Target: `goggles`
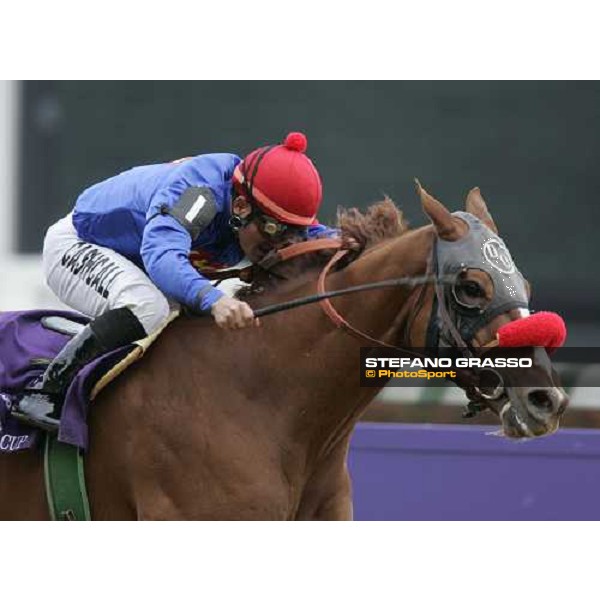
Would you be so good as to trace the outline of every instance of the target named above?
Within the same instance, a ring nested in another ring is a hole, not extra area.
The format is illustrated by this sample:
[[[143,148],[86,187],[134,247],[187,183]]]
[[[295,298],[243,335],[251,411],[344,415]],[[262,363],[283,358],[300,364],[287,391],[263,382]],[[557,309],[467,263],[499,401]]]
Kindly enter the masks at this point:
[[[279,221],[261,212],[254,208],[254,219],[256,222],[259,230],[267,239],[274,240],[279,240],[294,235],[304,235],[306,232],[306,227],[290,225]]]

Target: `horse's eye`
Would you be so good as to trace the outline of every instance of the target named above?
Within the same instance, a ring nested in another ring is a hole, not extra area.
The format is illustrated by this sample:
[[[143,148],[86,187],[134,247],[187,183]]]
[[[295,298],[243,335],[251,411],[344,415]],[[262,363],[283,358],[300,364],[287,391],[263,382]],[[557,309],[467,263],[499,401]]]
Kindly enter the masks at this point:
[[[458,303],[459,304],[467,308],[472,308],[483,309],[486,303],[486,294],[484,289],[477,281],[466,279],[466,274],[462,273],[459,277],[453,288],[455,298]]]
[[[462,284],[463,290],[467,295],[474,297],[481,297],[485,296],[485,292],[477,282],[471,281],[467,281]]]

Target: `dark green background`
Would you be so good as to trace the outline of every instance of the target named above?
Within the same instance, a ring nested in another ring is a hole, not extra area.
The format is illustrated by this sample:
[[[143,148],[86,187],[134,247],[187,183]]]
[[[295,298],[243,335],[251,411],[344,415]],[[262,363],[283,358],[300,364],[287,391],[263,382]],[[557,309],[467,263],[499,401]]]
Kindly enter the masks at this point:
[[[393,197],[416,227],[425,223],[411,183],[417,175],[429,190],[452,209],[462,208],[464,195],[471,186],[479,185],[518,265],[534,286],[534,308],[561,310],[571,319],[597,319],[600,302],[598,203],[600,188],[600,84],[582,82],[30,82],[23,84],[23,123],[19,250],[26,252],[39,251],[45,228],[71,208],[79,192],[88,185],[137,164],[172,160],[180,156],[217,151],[231,151],[243,154],[261,144],[277,142],[290,130],[305,130],[309,140],[309,152],[323,175],[325,194],[323,221],[333,218],[336,205],[365,206],[385,192]]]

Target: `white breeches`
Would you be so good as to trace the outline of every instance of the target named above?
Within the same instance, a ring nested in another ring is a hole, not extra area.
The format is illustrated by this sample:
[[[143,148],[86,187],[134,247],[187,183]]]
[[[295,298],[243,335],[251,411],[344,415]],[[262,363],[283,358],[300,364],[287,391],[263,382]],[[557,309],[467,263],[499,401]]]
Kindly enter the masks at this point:
[[[166,320],[174,303],[170,304],[166,297],[153,283],[143,271],[125,257],[110,249],[80,240],[72,223],[71,214],[49,228],[44,241],[43,258],[43,269],[47,284],[61,301],[78,311],[90,317],[94,318],[112,309],[127,307],[137,316],[148,334],[155,332]]]

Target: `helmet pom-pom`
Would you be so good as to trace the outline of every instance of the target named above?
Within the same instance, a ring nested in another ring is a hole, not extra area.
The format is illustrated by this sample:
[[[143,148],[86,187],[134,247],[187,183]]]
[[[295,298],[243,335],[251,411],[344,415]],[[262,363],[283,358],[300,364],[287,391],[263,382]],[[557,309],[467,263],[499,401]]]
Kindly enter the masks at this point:
[[[290,150],[298,152],[305,153],[307,146],[307,138],[303,133],[299,132],[290,132],[286,137],[284,143],[284,147]]]
[[[558,314],[551,312],[539,312],[525,318],[519,319],[506,324],[499,328],[497,334],[500,347],[533,346],[545,347],[549,349],[561,347],[564,343],[567,333],[566,326],[563,320]]]

